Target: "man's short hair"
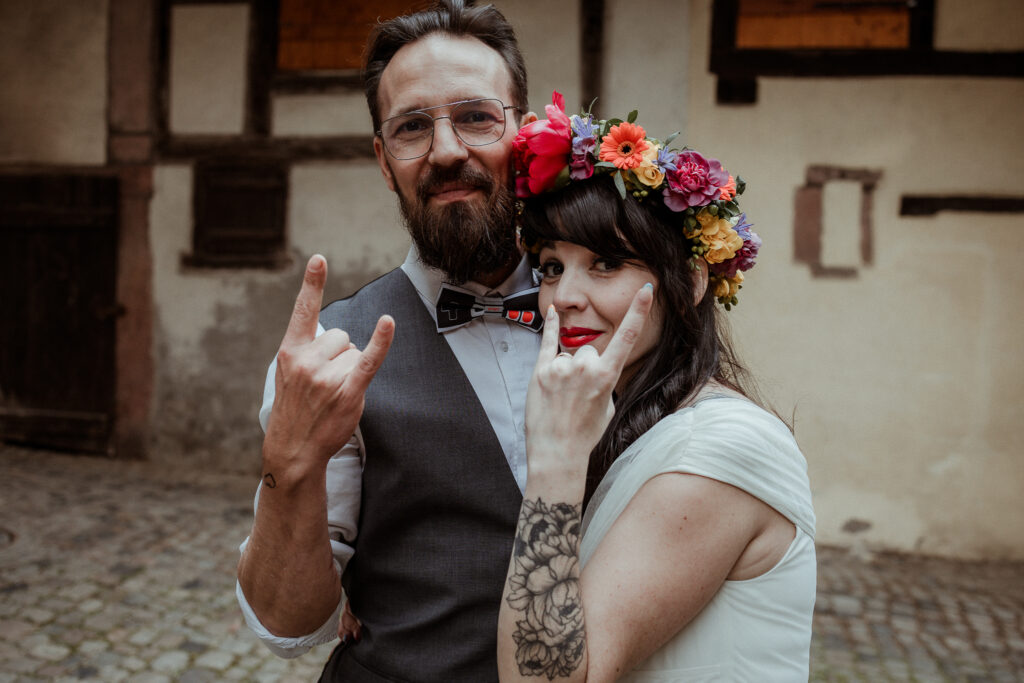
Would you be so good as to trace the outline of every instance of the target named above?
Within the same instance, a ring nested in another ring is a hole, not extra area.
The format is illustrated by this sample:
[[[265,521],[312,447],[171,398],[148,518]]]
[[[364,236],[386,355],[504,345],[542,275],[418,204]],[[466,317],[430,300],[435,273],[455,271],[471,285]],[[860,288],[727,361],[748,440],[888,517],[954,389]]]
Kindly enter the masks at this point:
[[[470,37],[479,40],[499,53],[508,68],[511,84],[511,103],[525,112],[528,106],[526,68],[513,28],[500,11],[492,5],[480,7],[467,6],[466,0],[438,0],[429,9],[377,23],[369,38],[362,73],[364,88],[375,131],[379,130],[381,121],[378,99],[378,91],[383,72],[397,51],[404,46],[433,33],[441,33],[457,37]]]

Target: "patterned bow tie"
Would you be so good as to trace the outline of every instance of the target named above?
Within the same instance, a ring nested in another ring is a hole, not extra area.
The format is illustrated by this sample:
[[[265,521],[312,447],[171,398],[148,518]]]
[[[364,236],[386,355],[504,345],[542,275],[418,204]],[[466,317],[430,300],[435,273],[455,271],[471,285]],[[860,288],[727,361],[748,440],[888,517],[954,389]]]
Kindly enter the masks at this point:
[[[540,287],[535,287],[504,297],[479,297],[468,291],[448,285],[442,284],[436,302],[437,329],[439,333],[451,330],[463,326],[484,315],[499,316],[538,332],[544,323],[538,311],[537,295]]]

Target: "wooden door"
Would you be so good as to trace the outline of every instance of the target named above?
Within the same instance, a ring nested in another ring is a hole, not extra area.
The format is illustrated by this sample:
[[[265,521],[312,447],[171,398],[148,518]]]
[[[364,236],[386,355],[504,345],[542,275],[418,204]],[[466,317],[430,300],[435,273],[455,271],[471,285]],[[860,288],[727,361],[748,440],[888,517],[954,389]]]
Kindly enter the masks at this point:
[[[94,175],[0,175],[0,439],[75,451],[109,452],[113,418],[115,378],[115,324],[119,308],[116,301],[118,179]]]

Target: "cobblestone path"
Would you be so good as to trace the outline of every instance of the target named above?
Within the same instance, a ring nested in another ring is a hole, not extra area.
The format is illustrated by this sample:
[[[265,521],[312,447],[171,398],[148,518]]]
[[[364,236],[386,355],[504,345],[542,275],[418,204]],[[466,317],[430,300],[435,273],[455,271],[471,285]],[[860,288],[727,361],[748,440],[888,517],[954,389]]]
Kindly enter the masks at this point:
[[[315,681],[331,647],[325,645],[296,660],[279,660],[262,647],[243,625],[233,595],[237,547],[251,525],[251,501],[256,477],[206,474],[139,463],[62,455],[0,445],[0,683],[11,681]],[[819,581],[812,655],[812,681],[1024,681],[1024,563],[972,563],[894,555],[863,559],[837,549],[819,548]]]

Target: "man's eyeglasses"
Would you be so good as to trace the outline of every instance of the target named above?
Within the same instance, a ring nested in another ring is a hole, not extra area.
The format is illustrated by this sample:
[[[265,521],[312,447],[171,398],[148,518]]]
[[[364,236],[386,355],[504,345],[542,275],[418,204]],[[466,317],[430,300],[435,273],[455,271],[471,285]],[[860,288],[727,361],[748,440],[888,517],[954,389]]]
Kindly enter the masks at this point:
[[[506,127],[505,111],[509,109],[519,110],[515,105],[505,105],[499,99],[475,99],[435,106],[400,115],[384,120],[377,132],[389,154],[397,160],[412,160],[426,155],[431,150],[436,120],[449,119],[457,137],[467,146],[484,146],[498,141],[504,134]],[[441,108],[450,108],[450,114],[443,116],[431,116],[428,112]]]

